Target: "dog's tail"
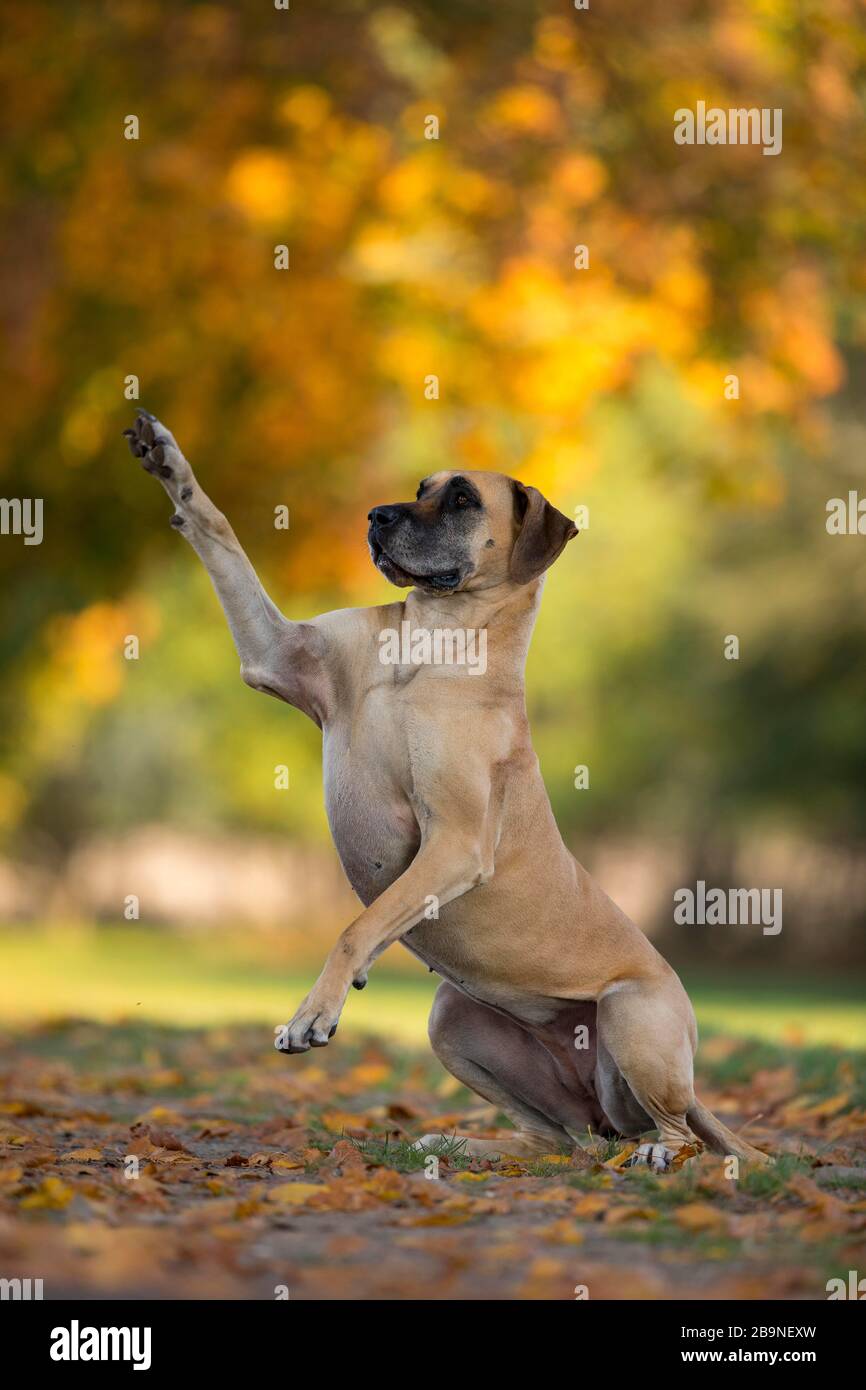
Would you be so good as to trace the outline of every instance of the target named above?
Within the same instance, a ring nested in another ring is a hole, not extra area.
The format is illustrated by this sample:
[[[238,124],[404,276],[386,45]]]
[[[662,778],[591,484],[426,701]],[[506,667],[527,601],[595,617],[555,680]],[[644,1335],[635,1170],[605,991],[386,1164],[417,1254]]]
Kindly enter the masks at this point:
[[[696,1100],[694,1104],[687,1112],[686,1118],[691,1129],[707,1146],[712,1152],[725,1156],[732,1155],[744,1161],[771,1164],[774,1160],[768,1155],[734,1134],[704,1106]]]

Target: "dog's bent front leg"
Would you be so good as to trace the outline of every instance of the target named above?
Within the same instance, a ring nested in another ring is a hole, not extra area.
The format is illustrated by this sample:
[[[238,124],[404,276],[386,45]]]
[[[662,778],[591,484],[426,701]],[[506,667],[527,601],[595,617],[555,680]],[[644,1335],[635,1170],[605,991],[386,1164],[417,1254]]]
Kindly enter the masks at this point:
[[[329,955],[315,985],[286,1028],[282,1029],[275,1044],[280,1051],[301,1052],[312,1046],[324,1046],[333,1035],[351,984],[363,988],[368,968],[380,953],[426,916],[432,899],[440,908],[485,881],[492,875],[492,857],[481,839],[456,829],[436,828],[424,842],[407,870],[342,933]]]
[[[145,470],[157,476],[176,508],[170,523],[188,540],[204,564],[224,610],[241,662],[241,674],[247,684],[296,706],[320,724],[324,697],[323,634],[311,624],[288,621],[268,596],[228,522],[199,485],[190,466],[170,432],[153,416],[140,410],[134,429],[124,431],[132,454],[139,458]]]

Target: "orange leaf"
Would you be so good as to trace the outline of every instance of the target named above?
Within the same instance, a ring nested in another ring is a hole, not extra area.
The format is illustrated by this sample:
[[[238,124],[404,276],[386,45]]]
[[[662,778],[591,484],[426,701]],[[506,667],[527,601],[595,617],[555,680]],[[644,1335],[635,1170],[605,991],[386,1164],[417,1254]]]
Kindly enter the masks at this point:
[[[613,1226],[620,1225],[632,1221],[653,1221],[658,1219],[658,1212],[650,1207],[630,1206],[624,1206],[611,1207],[606,1213],[606,1224]]]
[[[704,1149],[704,1144],[698,1140],[693,1141],[695,1142],[683,1145],[676,1153],[671,1163],[671,1170],[677,1171],[684,1166],[688,1160],[701,1154]]]
[[[467,1212],[449,1211],[440,1211],[423,1217],[410,1217],[402,1218],[400,1224],[405,1226],[420,1227],[427,1227],[446,1226],[462,1224],[471,1219],[471,1214]]]
[[[577,1201],[573,1209],[573,1215],[579,1218],[592,1218],[608,1210],[610,1203],[609,1199],[598,1193],[589,1193]]]
[[[702,1202],[686,1203],[675,1210],[674,1217],[675,1222],[683,1229],[695,1232],[724,1230],[727,1224],[725,1215],[708,1203]]]

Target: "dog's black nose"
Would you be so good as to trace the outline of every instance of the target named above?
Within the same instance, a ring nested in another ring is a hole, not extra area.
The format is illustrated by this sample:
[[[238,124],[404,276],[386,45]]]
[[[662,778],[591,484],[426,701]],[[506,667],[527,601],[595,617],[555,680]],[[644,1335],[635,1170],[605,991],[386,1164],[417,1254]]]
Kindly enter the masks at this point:
[[[371,523],[380,527],[385,527],[396,521],[400,513],[400,507],[397,505],[380,505],[372,509],[368,515],[368,519]]]

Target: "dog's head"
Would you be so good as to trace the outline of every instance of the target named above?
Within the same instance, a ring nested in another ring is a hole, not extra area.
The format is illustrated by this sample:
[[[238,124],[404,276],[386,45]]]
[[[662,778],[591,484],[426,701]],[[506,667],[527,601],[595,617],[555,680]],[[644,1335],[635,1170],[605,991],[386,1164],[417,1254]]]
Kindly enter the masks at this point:
[[[506,581],[519,586],[535,580],[551,565],[578,529],[536,490],[502,474],[490,472],[438,472],[421,482],[415,502],[375,506],[369,514],[368,542],[374,564],[387,579],[398,587],[414,587],[441,594],[489,587]]]

